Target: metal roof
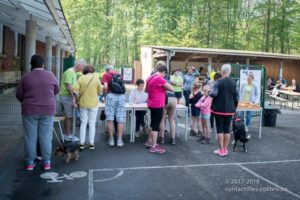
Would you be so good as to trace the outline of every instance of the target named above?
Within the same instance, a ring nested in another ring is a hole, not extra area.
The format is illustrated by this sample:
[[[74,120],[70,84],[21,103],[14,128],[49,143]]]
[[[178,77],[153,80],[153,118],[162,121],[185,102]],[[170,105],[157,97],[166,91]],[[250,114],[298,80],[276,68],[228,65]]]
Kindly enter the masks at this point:
[[[168,51],[178,52],[185,53],[194,53],[212,55],[225,55],[236,56],[253,57],[274,58],[281,59],[300,60],[300,55],[293,55],[285,54],[273,53],[265,52],[251,51],[237,50],[221,49],[201,48],[178,47],[168,46],[154,46],[146,45],[143,47],[150,47],[157,51],[163,50]]]
[[[60,0],[0,0],[0,23],[5,25],[9,27],[13,30],[25,35],[26,25],[25,21],[31,19],[37,21],[37,39],[41,41],[45,42],[45,37],[49,36],[55,41],[63,45],[67,49],[71,51],[75,51],[75,47],[69,26],[66,19],[61,5]]]

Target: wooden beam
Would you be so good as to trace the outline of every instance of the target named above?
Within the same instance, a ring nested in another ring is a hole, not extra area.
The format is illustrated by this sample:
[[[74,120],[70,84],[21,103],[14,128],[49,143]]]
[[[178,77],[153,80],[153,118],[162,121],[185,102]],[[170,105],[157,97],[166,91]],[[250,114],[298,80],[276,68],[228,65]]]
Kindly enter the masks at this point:
[[[165,51],[157,51],[154,55],[153,53],[153,58],[165,57],[169,54]]]

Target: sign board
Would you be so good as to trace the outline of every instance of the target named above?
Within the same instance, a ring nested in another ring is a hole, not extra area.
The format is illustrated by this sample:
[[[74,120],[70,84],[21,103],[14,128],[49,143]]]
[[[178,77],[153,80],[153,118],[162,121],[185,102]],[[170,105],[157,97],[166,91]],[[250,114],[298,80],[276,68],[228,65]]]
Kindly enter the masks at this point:
[[[240,86],[239,91],[241,95],[241,89],[242,85],[247,83],[247,78],[248,74],[252,73],[254,76],[253,84],[257,86],[258,92],[258,97],[256,99],[255,103],[259,104],[260,103],[261,93],[261,78],[262,74],[261,70],[247,70],[242,69],[241,71],[240,69]]]
[[[131,68],[123,68],[123,80],[126,81],[132,81],[133,69]]]

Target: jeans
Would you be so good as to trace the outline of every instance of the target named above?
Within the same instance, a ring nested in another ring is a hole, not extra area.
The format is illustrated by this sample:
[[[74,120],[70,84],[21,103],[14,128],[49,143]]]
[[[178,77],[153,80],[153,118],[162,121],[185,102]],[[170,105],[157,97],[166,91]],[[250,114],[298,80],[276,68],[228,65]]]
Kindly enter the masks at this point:
[[[251,121],[252,111],[240,111],[242,112],[238,112],[240,113],[238,114],[242,120],[244,117],[244,112],[246,112],[246,115],[245,126],[249,127],[247,126],[249,126]]]
[[[97,107],[95,108],[88,109],[84,108],[80,108],[80,115],[81,119],[80,130],[80,144],[84,144],[86,139],[86,129],[88,123],[89,125],[89,143],[90,145],[94,145],[95,132],[96,126],[96,121],[98,112],[98,108]]]
[[[51,155],[52,149],[52,138],[53,126],[54,116],[52,115],[22,115],[23,124],[24,130],[25,154],[25,160],[27,165],[31,165],[33,164],[36,157],[37,149],[37,140],[39,140],[40,150],[41,148],[41,154],[43,161],[44,164],[50,164]]]

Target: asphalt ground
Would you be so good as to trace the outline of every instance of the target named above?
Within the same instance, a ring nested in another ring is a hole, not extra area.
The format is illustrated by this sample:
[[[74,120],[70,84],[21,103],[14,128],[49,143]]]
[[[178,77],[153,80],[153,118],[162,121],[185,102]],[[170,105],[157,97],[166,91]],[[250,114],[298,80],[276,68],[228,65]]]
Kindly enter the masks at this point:
[[[277,116],[277,122],[276,127],[262,127],[262,138],[258,140],[258,117],[254,118],[250,128],[251,140],[246,144],[248,152],[243,152],[240,145],[237,152],[232,152],[232,145],[230,145],[230,154],[226,157],[219,157],[212,153],[217,147],[216,141],[212,139],[212,144],[203,145],[198,142],[196,137],[188,136],[188,141],[184,141],[184,118],[179,119],[177,132],[181,133],[175,146],[168,144],[163,145],[168,151],[162,155],[149,153],[144,146],[146,135],[137,138],[135,143],[129,143],[129,135],[125,135],[125,144],[124,148],[110,147],[106,144],[106,138],[101,127],[97,125],[96,144],[96,150],[85,150],[81,152],[79,160],[64,164],[62,156],[52,156],[52,169],[45,173],[39,165],[32,171],[25,171],[23,163],[24,149],[22,135],[22,129],[9,130],[1,131],[0,165],[0,200],[43,200],[76,199],[80,200],[117,199],[149,200],[156,199],[276,199],[300,199],[300,150],[299,146],[300,138],[299,132],[300,128],[299,118],[300,114],[299,110],[282,110],[282,114]],[[54,148],[58,145],[54,138]]]

